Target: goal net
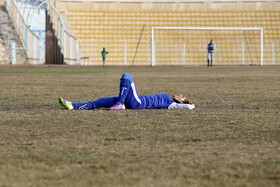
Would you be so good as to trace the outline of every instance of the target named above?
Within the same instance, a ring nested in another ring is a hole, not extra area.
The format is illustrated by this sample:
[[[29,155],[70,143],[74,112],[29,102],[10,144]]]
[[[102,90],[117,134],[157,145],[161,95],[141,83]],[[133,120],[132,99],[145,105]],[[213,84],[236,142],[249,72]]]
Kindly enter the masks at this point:
[[[263,65],[263,29],[261,28],[202,28],[180,27],[153,27],[151,32],[152,34],[152,47],[151,61],[152,66],[157,65],[205,65],[207,62],[207,46],[212,38],[215,45],[214,65]]]

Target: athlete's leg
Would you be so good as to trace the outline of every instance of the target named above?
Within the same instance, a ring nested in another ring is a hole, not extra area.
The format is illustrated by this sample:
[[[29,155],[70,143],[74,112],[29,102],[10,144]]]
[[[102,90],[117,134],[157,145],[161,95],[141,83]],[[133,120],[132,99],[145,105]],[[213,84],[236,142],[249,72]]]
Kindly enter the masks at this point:
[[[130,89],[125,101],[125,105],[127,109],[141,109],[144,107],[140,104],[142,104],[141,98],[143,97],[141,96],[139,96],[137,90],[136,86],[134,82],[132,82],[131,85],[131,89]]]
[[[102,98],[97,100],[93,102],[96,108],[100,108],[104,107],[108,108],[112,106],[117,102],[118,98],[119,97],[110,97],[106,98]]]
[[[211,53],[211,67],[214,63],[214,53]]]
[[[120,86],[118,102],[122,103],[123,105],[125,101],[128,95],[128,94],[132,88],[131,89],[131,84],[135,82],[134,81],[130,74],[128,73],[124,73],[121,78],[120,81]]]
[[[103,57],[103,68],[105,66],[106,58],[107,57]]]
[[[124,73],[121,78],[120,81],[120,90],[118,100],[116,104],[112,107],[109,109],[121,109],[121,106],[125,104],[126,106],[128,103],[129,108],[134,108],[130,106],[135,106],[140,104],[138,103],[141,103],[140,99],[139,99],[137,90],[133,79],[129,73]]]
[[[119,97],[115,97],[103,98],[97,100],[84,103],[72,103],[68,101],[65,100],[65,103],[71,104],[71,109],[78,109],[91,110],[103,107],[112,107],[109,109],[123,109],[124,102],[130,109],[136,108],[140,103],[141,105],[141,101],[139,98],[137,90],[134,81],[129,73],[124,73],[122,76],[120,83],[120,88]],[[64,102],[61,104],[65,107],[63,104]]]
[[[117,102],[118,98],[119,97],[109,97],[107,98],[102,98],[95,101],[92,101],[84,103],[72,103],[70,102],[73,107],[72,109],[88,110],[92,110],[104,107],[108,108],[112,106]],[[69,105],[69,101],[67,101],[68,103]]]
[[[210,54],[208,51],[207,58],[207,66],[209,66]]]

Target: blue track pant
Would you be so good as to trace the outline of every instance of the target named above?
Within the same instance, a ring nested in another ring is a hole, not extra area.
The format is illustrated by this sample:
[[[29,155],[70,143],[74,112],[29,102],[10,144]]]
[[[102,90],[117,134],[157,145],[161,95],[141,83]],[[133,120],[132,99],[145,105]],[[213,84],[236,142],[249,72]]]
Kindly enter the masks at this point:
[[[120,103],[125,104],[126,109],[140,109],[141,99],[139,98],[137,90],[133,79],[129,73],[124,73],[121,78],[120,81],[120,89],[119,96],[114,97],[102,98],[97,100],[84,103],[72,103],[74,109],[78,109],[91,110],[104,107],[108,108],[112,106],[117,102],[122,102]]]

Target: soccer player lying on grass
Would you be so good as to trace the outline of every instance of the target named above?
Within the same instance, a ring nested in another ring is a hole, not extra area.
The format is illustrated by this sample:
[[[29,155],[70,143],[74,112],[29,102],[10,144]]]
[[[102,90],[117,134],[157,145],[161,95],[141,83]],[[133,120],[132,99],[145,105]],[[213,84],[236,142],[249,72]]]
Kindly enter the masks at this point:
[[[186,98],[181,95],[183,94],[174,95],[171,99],[167,94],[163,94],[143,96],[138,95],[138,93],[133,79],[129,73],[124,73],[120,80],[120,89],[119,96],[114,97],[102,98],[97,100],[84,103],[72,103],[60,97],[59,102],[64,108],[70,110],[75,109],[88,110],[92,110],[104,107],[108,108],[112,110],[129,109],[172,109],[176,108],[181,109],[194,109],[195,105],[189,102]]]

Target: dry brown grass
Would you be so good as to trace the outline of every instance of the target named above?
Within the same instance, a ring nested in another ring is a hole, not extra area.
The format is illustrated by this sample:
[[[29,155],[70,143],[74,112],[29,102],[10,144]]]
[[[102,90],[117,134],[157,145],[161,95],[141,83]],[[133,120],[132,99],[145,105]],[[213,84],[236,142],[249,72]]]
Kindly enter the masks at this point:
[[[275,67],[215,67],[211,68],[201,67],[105,67],[0,67],[0,186],[280,186],[280,124],[279,119],[280,97],[280,66]],[[196,106],[196,110],[135,110],[111,111],[103,109],[92,111],[71,111],[63,110],[58,103],[58,97],[61,96],[74,102],[82,102],[104,97],[118,95],[119,78],[124,71],[133,74],[140,95],[164,93],[170,94],[177,93],[185,93]]]

